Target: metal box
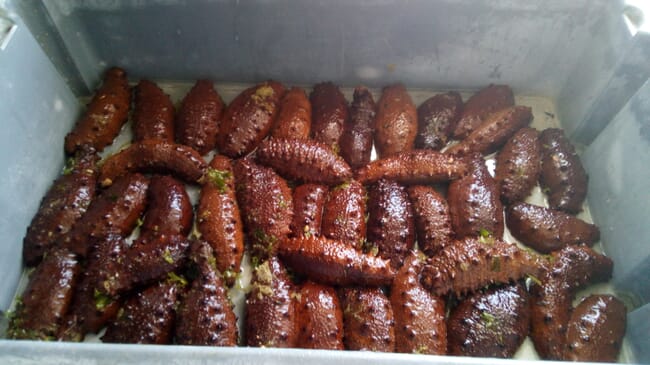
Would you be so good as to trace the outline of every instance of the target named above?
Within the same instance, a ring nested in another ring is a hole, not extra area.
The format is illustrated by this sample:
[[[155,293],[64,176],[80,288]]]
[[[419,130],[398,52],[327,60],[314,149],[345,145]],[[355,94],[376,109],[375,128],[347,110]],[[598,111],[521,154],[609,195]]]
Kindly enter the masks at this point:
[[[149,78],[181,83],[208,77],[218,84],[251,83],[271,78],[290,84],[310,85],[327,79],[349,88],[361,83],[376,88],[399,80],[412,90],[474,90],[491,83],[510,84],[517,95],[541,97],[549,100],[568,135],[578,145],[590,177],[588,201],[593,219],[601,228],[603,251],[615,261],[613,288],[629,305],[626,361],[650,364],[650,152],[650,20],[643,23],[643,0],[630,4],[617,0],[359,0],[305,1],[275,0],[114,0],[6,1],[0,1],[0,114],[2,118],[0,200],[0,274],[0,310],[7,310],[16,292],[23,269],[21,261],[22,237],[43,195],[63,165],[63,141],[83,107],[79,99],[90,94],[99,81],[103,70],[112,64],[125,68],[132,79]],[[0,340],[0,362],[79,363],[284,363],[423,363],[450,364],[507,363],[503,360],[345,352],[234,348],[211,348],[52,343]]]

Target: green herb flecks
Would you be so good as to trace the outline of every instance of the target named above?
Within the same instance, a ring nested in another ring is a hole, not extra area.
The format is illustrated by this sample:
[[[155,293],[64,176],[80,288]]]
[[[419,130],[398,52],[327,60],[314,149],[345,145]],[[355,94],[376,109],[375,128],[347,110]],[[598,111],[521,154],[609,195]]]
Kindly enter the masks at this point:
[[[306,238],[310,238],[312,236],[311,229],[309,225],[305,225],[303,229],[303,236]]]
[[[492,332],[496,335],[496,340],[499,345],[503,345],[504,343],[503,333],[499,329],[499,322],[496,316],[488,312],[481,312],[481,320],[486,329]]]
[[[364,318],[361,315],[363,309],[360,305],[355,307],[350,304],[348,304],[344,310],[344,315],[346,316],[350,316],[354,318],[358,321],[360,321]]]
[[[343,190],[347,189],[350,185],[350,182],[348,181],[345,182],[340,184],[341,185],[335,186],[332,190],[334,191]]]
[[[362,247],[362,248],[366,246],[367,242],[367,238],[364,236],[359,238],[358,245],[357,247]]]
[[[18,315],[21,310],[23,306],[22,297],[15,298],[14,310],[9,310],[4,313],[4,317],[5,316],[9,323],[9,329],[6,331],[8,332],[13,329],[14,328],[19,328],[22,322]],[[10,338],[16,338],[12,337],[8,334],[6,335]]]
[[[22,297],[19,297],[15,299],[15,306],[16,310],[17,310],[23,306],[23,301]],[[28,275],[31,275],[31,272],[29,272]]]
[[[480,243],[485,244],[491,246],[494,244],[494,239],[491,232],[483,228],[479,230],[479,238],[478,238]]]
[[[338,143],[333,143],[331,147],[333,152],[337,155],[341,154],[340,153],[340,147]]]
[[[229,171],[221,170],[210,168],[208,167],[206,175],[208,182],[218,189],[220,193],[225,193],[228,185],[228,180],[232,178],[232,173]]]
[[[106,294],[102,292],[97,289],[95,289],[93,293],[93,297],[95,305],[95,308],[99,311],[103,311],[108,305],[112,303],[112,298]]]
[[[228,269],[223,272],[222,277],[227,280],[232,280],[234,281],[238,279],[238,275],[240,275],[232,269]],[[215,263],[215,268],[216,266],[216,261]]]
[[[163,253],[163,258],[168,264],[172,264],[174,263],[174,259],[169,249],[165,249],[165,250]]]
[[[279,240],[275,236],[270,234],[266,234],[263,230],[259,229],[255,229],[253,233],[254,238],[257,242],[261,244],[268,250],[272,249],[273,245]]]
[[[199,215],[197,221],[199,222],[197,223],[202,223],[206,221],[212,214],[212,212],[211,211],[206,209]]]
[[[167,276],[168,276],[169,283],[170,282],[178,284],[182,287],[184,287],[188,285],[188,281],[182,276],[180,276],[173,272],[169,272]]]
[[[495,328],[497,324],[497,319],[493,314],[483,311],[480,316],[482,322],[486,328],[491,329]]]
[[[429,258],[422,251],[418,250],[417,253],[417,258],[419,262],[424,262]]]
[[[260,263],[260,260],[258,256],[255,256],[251,257],[251,266],[254,268],[258,267]]]
[[[531,286],[534,285],[542,286],[542,283],[540,279],[539,279],[535,276],[531,274],[527,274],[526,276],[525,283],[527,289],[530,289]]]
[[[6,338],[17,339],[29,340],[52,341],[56,340],[56,338],[53,334],[57,331],[56,330],[55,326],[50,326],[46,328],[36,330],[32,329],[23,328],[15,322],[8,327],[6,334]]]
[[[552,255],[548,254],[541,254],[538,252],[529,247],[525,246],[520,246],[521,249],[527,253],[532,257],[536,259],[545,260],[549,262],[550,263],[552,263],[554,259]]]
[[[16,312],[12,310],[8,310],[3,313],[3,314],[6,319],[10,322],[16,317]]]
[[[517,177],[521,178],[525,176],[527,172],[523,167],[518,167],[515,169],[515,173]]]
[[[209,255],[207,258],[207,262],[210,267],[214,269],[216,269],[216,259],[213,255]],[[227,270],[226,272],[230,271],[231,270]],[[225,273],[224,271],[224,275],[225,277]]]
[[[366,240],[363,244],[362,249],[362,251],[373,256],[377,256],[379,254],[379,250],[378,246],[374,243]]]
[[[285,209],[289,208],[289,204],[284,198],[282,195],[279,195],[278,207],[282,208],[280,209]]]
[[[190,239],[192,239],[197,240],[201,238],[201,233],[199,230],[198,226],[195,221],[192,227],[190,234]]]
[[[73,157],[71,157],[67,159],[62,172],[63,175],[68,175],[72,173],[74,169],[76,162],[75,158]]]

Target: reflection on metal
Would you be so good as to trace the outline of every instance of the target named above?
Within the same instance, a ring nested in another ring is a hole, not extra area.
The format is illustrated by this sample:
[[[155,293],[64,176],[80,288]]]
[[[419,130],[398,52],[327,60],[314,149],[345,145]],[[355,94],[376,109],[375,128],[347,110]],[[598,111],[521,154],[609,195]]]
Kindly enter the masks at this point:
[[[627,0],[623,13],[623,15],[627,24],[631,34],[634,35],[639,31],[643,31],[648,32],[650,29],[650,21],[646,21],[646,14],[650,15],[650,3],[646,0]]]
[[[6,15],[4,11],[0,9],[0,50],[5,50],[17,28],[13,21]]]

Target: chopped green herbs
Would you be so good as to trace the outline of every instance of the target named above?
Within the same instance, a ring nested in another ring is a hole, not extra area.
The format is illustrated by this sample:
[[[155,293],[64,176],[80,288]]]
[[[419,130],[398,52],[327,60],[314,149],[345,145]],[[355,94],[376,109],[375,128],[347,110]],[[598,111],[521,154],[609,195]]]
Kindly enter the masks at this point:
[[[206,176],[209,182],[210,183],[219,190],[220,193],[226,193],[227,184],[228,180],[232,178],[232,175],[230,171],[218,170],[219,169],[208,168],[207,171]]]
[[[95,301],[95,306],[98,311],[103,311],[108,305],[112,303],[112,298],[106,294],[102,292],[97,289],[94,289],[93,295],[94,303]]]
[[[255,256],[254,256],[252,257],[251,258],[251,264],[253,268],[255,268],[259,266],[260,262],[259,257]]]
[[[367,253],[373,256],[377,256],[379,253],[379,249],[377,245],[372,242],[370,242],[366,240],[363,245],[362,248],[363,252]]]
[[[172,264],[174,263],[174,259],[169,249],[165,249],[165,250],[163,253],[163,258],[168,264]]]
[[[64,167],[62,173],[63,175],[67,175],[72,173],[74,169],[76,162],[74,157],[71,157],[67,159]]]
[[[209,265],[214,269],[216,269],[216,258],[212,255],[210,255],[207,259],[208,265]],[[227,272],[231,272],[230,270],[226,270],[228,271],[224,272],[224,275],[225,277]]]
[[[183,287],[187,286],[188,282],[183,276],[180,276],[173,272],[169,272],[167,276],[168,276],[168,280],[173,283],[176,283]]]
[[[192,229],[190,235],[190,239],[195,239],[197,240],[201,238],[201,233],[198,228],[198,226],[195,221],[192,227]]]
[[[350,182],[348,181],[345,182],[333,188],[332,190],[335,191],[347,189],[350,185]]]
[[[225,270],[222,275],[224,279],[230,279],[237,280],[239,274],[237,273],[233,270],[231,269],[227,269],[229,270]]]
[[[481,315],[481,320],[487,329],[488,328],[493,328],[496,326],[497,322],[497,318],[492,314],[488,312],[482,312]]]
[[[333,143],[331,147],[332,147],[332,151],[336,154],[338,155],[340,152],[340,145],[339,147],[338,143]]]
[[[427,260],[427,256],[422,251],[418,250],[417,253],[417,257],[420,262],[423,262]]]
[[[306,238],[310,238],[312,236],[310,227],[309,225],[305,225],[303,229],[303,236]]]
[[[259,229],[256,229],[253,233],[254,239],[258,242],[266,245],[270,247],[275,243],[276,243],[278,239],[273,235],[266,234],[263,230]]]
[[[496,336],[496,341],[499,345],[503,345],[504,343],[503,333],[499,329],[499,325],[498,320],[496,316],[488,312],[481,312],[481,320],[486,329],[492,331]]]
[[[530,288],[533,284],[536,285],[541,286],[542,284],[542,282],[535,276],[531,274],[527,274],[526,276],[525,283],[527,289],[531,289]]]
[[[280,207],[281,209],[285,209],[289,208],[289,205],[287,201],[281,195],[279,196],[278,207]]]
[[[493,237],[491,232],[487,230],[482,228],[479,232],[479,241],[483,244],[490,245],[490,246],[494,244],[494,237]]]

